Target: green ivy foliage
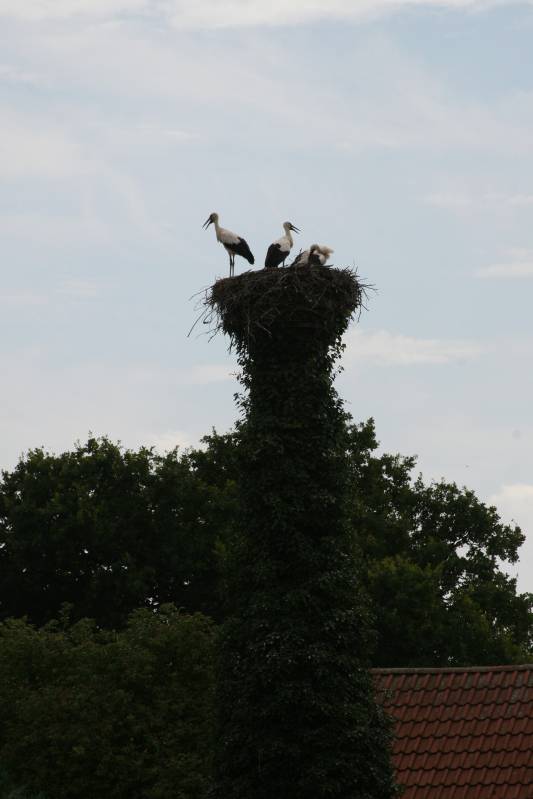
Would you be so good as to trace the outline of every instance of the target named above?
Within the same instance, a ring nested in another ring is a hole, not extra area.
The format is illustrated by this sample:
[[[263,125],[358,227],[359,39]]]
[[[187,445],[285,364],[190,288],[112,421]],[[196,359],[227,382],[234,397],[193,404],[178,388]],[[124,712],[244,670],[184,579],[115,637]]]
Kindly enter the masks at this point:
[[[348,476],[346,419],[342,404],[333,387],[333,367],[342,349],[341,337],[356,306],[358,292],[354,276],[346,271],[309,269],[309,283],[301,270],[281,270],[265,278],[242,276],[213,289],[224,329],[231,335],[242,371],[244,419],[239,432],[241,527],[243,533],[233,553],[228,576],[229,614],[222,631],[219,679],[219,722],[215,796],[220,799],[336,799],[384,799],[395,794],[389,757],[390,733],[388,722],[374,700],[369,671],[369,614],[362,590],[358,554],[347,518]],[[272,303],[276,313],[267,315]]]
[[[22,619],[7,621],[0,625],[0,762],[5,772],[4,799],[37,799],[41,790],[50,799],[199,799],[206,795],[211,771],[214,634],[213,624],[202,615],[184,616],[172,606],[163,606],[157,614],[143,609],[131,615],[127,626],[121,633],[103,632],[87,619],[70,625],[67,616],[38,630]]]

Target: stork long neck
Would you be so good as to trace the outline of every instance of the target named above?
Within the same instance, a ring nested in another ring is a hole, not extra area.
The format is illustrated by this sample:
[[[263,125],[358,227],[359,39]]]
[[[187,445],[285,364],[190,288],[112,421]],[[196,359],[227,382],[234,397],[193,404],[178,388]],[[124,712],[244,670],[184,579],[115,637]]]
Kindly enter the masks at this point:
[[[289,227],[284,225],[283,227],[286,238],[287,237],[290,247],[292,248],[294,243],[292,238],[290,229]]]
[[[213,221],[214,226],[217,240],[220,240],[220,235],[221,227],[219,224],[218,219],[217,219]]]

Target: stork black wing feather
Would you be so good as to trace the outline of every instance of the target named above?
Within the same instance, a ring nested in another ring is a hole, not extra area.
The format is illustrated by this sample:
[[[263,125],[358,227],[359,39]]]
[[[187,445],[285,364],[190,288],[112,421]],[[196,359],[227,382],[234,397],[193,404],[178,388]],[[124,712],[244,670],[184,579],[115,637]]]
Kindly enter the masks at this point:
[[[289,252],[282,251],[280,245],[276,243],[272,243],[268,248],[265,260],[265,268],[269,268],[278,267],[286,258]]]
[[[247,260],[250,264],[254,265],[254,257],[247,243],[244,239],[239,237],[238,242],[236,243],[225,244],[224,246],[230,251],[234,254],[239,255]]]

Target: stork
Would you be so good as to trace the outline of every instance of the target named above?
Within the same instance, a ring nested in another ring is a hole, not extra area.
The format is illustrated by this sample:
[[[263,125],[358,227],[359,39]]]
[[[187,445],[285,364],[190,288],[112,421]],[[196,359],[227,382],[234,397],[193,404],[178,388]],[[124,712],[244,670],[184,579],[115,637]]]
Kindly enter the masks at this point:
[[[313,244],[310,248],[299,253],[292,265],[294,266],[313,265],[325,265],[334,250],[324,245]]]
[[[299,234],[300,230],[290,222],[283,222],[284,235],[269,246],[265,260],[265,268],[269,268],[278,267],[280,263],[284,265],[285,261],[288,256],[293,245],[293,239],[291,235],[291,230]]]
[[[254,265],[254,257],[247,243],[243,238],[232,232],[219,226],[219,214],[214,212],[210,214],[202,228],[207,229],[212,223],[215,226],[216,238],[224,247],[229,255],[230,269],[230,277],[234,276],[234,269],[235,255],[239,255],[247,260],[250,264]]]
[[[334,251],[333,249],[327,246],[323,245],[315,245],[310,248],[309,264],[321,265],[324,266]]]

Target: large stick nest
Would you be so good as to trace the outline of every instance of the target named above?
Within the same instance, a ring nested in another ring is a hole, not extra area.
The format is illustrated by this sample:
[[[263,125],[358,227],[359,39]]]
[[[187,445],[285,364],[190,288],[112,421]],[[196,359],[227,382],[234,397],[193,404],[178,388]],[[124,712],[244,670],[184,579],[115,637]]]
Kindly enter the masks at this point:
[[[257,271],[248,271],[236,277],[222,278],[206,290],[202,300],[202,313],[200,319],[208,326],[212,334],[222,330],[237,347],[248,346],[257,339],[297,336],[303,332],[332,341],[343,333],[353,316],[359,313],[365,305],[370,285],[362,282],[355,271],[348,268],[330,268],[319,266],[295,267],[264,269]]]

